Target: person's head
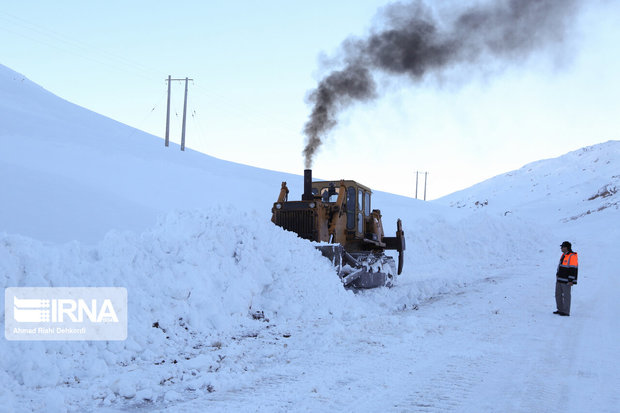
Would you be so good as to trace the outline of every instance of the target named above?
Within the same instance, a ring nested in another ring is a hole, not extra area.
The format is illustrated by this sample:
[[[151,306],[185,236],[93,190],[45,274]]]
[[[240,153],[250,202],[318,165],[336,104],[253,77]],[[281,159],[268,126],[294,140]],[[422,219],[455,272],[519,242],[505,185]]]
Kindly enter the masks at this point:
[[[561,249],[563,253],[568,253],[572,252],[572,246],[570,242],[566,241],[564,241],[561,245]]]

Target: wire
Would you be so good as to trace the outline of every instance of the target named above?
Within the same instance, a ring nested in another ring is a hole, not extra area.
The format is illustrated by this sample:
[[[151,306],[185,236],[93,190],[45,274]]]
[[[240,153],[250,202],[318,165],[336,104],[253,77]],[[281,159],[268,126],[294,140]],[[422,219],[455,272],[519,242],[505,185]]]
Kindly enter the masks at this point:
[[[149,80],[167,78],[167,75],[160,71],[81,41],[69,38],[55,31],[11,14],[0,10],[0,18],[8,22],[15,27],[20,28],[28,34],[9,29],[6,25],[0,25],[0,29],[57,50],[72,54],[100,65],[110,67],[121,72]],[[235,119],[243,120],[243,122],[255,128],[264,128],[265,122],[269,122],[269,127],[282,134],[295,136],[300,133],[301,125],[292,125],[288,117],[276,115],[272,112],[268,112],[255,105],[251,105],[239,100],[232,100],[228,97],[203,88],[199,83],[192,80],[193,92],[191,93],[203,98],[208,104],[213,104],[214,109],[209,112],[221,117],[220,113]],[[175,116],[179,118],[179,111],[175,106]],[[196,102],[201,99],[192,99]],[[144,123],[144,118],[139,124]]]
[[[11,24],[25,30],[30,36],[23,33],[10,30],[4,25],[0,25],[0,29],[55,49],[70,53],[78,56],[110,67],[114,67],[118,70],[125,71],[121,66],[131,67],[139,72],[139,76],[147,79],[151,79],[156,75],[159,79],[163,76],[161,72],[105,50],[99,49],[87,43],[78,41],[67,37],[51,29],[33,23],[4,11],[0,11],[0,17]],[[32,34],[39,34],[43,36],[45,40],[32,36]],[[145,75],[145,72],[150,72],[152,75]],[[97,54],[93,58],[93,50]],[[113,61],[116,61],[116,67],[114,66]]]

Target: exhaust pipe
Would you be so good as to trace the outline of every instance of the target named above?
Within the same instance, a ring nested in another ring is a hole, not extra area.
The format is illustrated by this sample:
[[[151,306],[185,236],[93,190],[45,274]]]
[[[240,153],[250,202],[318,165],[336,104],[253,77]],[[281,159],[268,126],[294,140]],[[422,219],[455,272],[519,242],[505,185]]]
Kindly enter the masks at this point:
[[[314,199],[314,197],[312,193],[312,170],[310,169],[305,169],[304,172],[304,192],[302,196],[302,200],[305,201],[310,201]]]

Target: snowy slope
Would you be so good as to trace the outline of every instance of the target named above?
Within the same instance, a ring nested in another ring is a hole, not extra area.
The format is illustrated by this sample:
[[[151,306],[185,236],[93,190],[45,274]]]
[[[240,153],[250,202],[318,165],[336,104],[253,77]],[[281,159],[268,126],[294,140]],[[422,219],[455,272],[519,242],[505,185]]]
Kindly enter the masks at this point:
[[[609,141],[604,143],[580,149],[554,159],[543,160],[531,163],[518,170],[509,172],[442,198],[437,202],[459,208],[487,209],[497,213],[510,213],[525,212],[542,214],[546,217],[558,217],[564,220],[573,220],[595,212],[599,212],[609,208],[618,208],[620,201],[620,141]]]
[[[165,149],[161,140],[69,103],[51,94],[8,68],[0,66],[0,141],[2,145],[0,156],[0,172],[3,177],[1,190],[4,198],[11,201],[0,205],[0,229],[51,241],[79,240],[93,243],[102,238],[110,228],[142,230],[155,224],[158,215],[174,209],[189,209],[230,203],[247,210],[247,205],[268,212],[279,191],[280,182],[292,178],[284,174],[230,163],[188,150],[182,154],[177,144]],[[258,197],[248,203],[249,194]]]
[[[3,200],[0,206],[0,279],[5,286],[124,286],[129,292],[129,338],[122,342],[32,342],[0,341],[0,411],[203,411],[527,411],[616,411],[620,376],[610,361],[620,358],[617,291],[619,281],[612,262],[620,239],[617,186],[620,167],[620,141],[610,141],[553,159],[536,162],[432,203],[375,192],[372,206],[382,209],[387,232],[393,231],[396,218],[403,218],[407,244],[405,268],[395,287],[356,294],[343,290],[330,266],[308,242],[271,225],[269,211],[283,179],[288,181],[293,195],[301,193],[301,178],[226,162],[199,153],[163,147],[162,141],[65,102],[6,68],[0,67],[1,142],[0,165]],[[553,286],[560,241],[571,239],[581,258],[579,286],[575,287],[573,314],[569,319],[553,316]],[[4,294],[0,317],[4,321]]]

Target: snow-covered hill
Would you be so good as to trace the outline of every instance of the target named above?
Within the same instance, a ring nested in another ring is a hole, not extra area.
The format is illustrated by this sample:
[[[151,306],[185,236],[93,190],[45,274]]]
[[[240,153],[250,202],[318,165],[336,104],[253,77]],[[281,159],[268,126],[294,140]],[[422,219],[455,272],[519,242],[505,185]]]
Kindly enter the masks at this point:
[[[509,213],[521,212],[534,213],[550,218],[558,217],[564,221],[577,219],[589,214],[603,211],[608,208],[618,209],[620,202],[620,141],[609,141],[604,143],[580,149],[554,159],[543,160],[531,163],[518,170],[509,172],[442,198],[439,202],[458,208],[488,209],[494,212]]]
[[[183,152],[174,143],[166,149],[161,140],[60,99],[4,66],[0,66],[0,140],[2,144],[0,173],[5,179],[0,183],[4,201],[0,206],[0,228],[9,232],[32,236],[44,240],[64,242],[74,240],[93,243],[100,239],[112,228],[142,230],[155,224],[158,215],[174,209],[190,209],[226,204],[234,205],[244,210],[256,209],[268,212],[279,191],[280,181],[292,179],[290,175],[227,162],[190,150]],[[291,182],[292,189],[296,189],[296,182]]]
[[[396,218],[403,218],[407,244],[405,268],[395,287],[356,294],[343,289],[328,262],[307,242],[270,224],[270,209],[282,181],[287,180],[293,194],[301,193],[301,177],[234,164],[178,147],[164,148],[162,141],[64,101],[0,65],[0,177],[0,278],[3,286],[114,286],[127,288],[129,307],[128,340],[119,342],[40,342],[0,341],[0,411],[172,410],[177,411],[473,411],[615,411],[620,375],[609,361],[618,359],[618,302],[612,292],[620,286],[611,259],[620,240],[618,204],[620,141],[611,141],[549,160],[539,161],[431,203],[375,192],[372,205],[382,210],[387,233],[394,230]],[[574,313],[569,319],[553,316],[553,286],[560,242],[569,238],[582,259],[579,287],[575,287]],[[4,321],[4,295],[0,315]]]

